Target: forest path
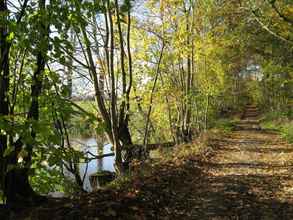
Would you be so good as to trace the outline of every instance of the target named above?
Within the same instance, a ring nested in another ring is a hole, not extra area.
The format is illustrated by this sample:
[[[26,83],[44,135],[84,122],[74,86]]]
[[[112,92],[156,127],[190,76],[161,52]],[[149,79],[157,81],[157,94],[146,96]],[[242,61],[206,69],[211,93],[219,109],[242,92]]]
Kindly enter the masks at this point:
[[[278,135],[265,131],[249,130],[233,131],[229,136],[217,141],[216,143],[214,156],[204,165],[204,178],[200,187],[202,192],[199,197],[199,201],[203,201],[198,206],[207,211],[201,216],[201,219],[293,219],[293,180],[292,176],[293,164],[293,146],[289,145],[282,141]]]
[[[257,220],[262,219],[266,220],[275,219],[293,219],[293,180],[292,176],[293,166],[293,146],[286,143],[275,133],[267,131],[261,130],[259,123],[259,115],[257,107],[252,105],[248,105],[243,115],[242,119],[236,127],[238,131],[234,131],[220,139],[214,140],[214,149],[213,156],[202,165],[203,173],[200,183],[197,186],[199,190],[192,196],[197,199],[193,206],[193,213],[190,219],[245,219],[249,220],[253,219]],[[196,211],[201,209],[201,212]]]

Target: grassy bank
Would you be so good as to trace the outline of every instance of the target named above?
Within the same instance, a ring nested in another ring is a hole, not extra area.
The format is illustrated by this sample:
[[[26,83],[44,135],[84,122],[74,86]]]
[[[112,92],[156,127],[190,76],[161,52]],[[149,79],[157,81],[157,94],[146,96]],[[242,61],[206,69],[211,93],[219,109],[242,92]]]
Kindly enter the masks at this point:
[[[284,139],[290,143],[293,143],[293,116],[291,112],[271,112],[266,114],[265,114],[261,121],[261,127],[264,129],[274,130],[280,133],[280,134]]]

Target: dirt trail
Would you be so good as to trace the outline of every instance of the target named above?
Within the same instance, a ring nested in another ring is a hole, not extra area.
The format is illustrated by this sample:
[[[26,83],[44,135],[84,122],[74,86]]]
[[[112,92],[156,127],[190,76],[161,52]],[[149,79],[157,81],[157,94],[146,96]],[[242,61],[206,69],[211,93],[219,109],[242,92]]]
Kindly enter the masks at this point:
[[[217,141],[216,153],[210,161],[206,163],[204,185],[206,185],[206,194],[203,195],[203,200],[211,200],[205,205],[215,212],[203,215],[203,219],[293,219],[293,180],[292,176],[293,160],[293,147],[283,142],[278,135],[269,132],[250,130],[234,131],[229,137]],[[202,206],[205,206],[203,202]]]
[[[261,130],[259,124],[258,115],[258,111],[255,106],[249,105],[244,114],[242,120],[237,127],[239,131],[234,131],[230,135],[215,141],[214,156],[207,162],[203,166],[204,173],[201,182],[198,186],[203,193],[192,195],[202,203],[194,203],[194,207],[198,206],[203,210],[210,210],[199,215],[194,211],[191,219],[260,219],[268,220],[273,219],[293,219],[293,150],[293,146],[286,143],[275,133]]]

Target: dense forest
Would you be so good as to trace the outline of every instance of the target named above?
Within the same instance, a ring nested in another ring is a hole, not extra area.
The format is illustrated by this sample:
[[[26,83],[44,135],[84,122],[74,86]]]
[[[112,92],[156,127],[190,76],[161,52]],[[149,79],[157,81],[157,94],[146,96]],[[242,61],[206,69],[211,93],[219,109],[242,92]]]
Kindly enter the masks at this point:
[[[293,0],[83,0],[0,0],[0,219],[214,219],[293,219],[293,185],[292,181],[293,137]]]

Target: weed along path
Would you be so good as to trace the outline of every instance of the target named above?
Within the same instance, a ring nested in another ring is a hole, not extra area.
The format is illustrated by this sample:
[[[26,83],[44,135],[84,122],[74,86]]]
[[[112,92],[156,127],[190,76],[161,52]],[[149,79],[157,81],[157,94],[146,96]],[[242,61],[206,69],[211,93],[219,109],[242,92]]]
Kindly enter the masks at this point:
[[[123,219],[127,220],[136,219],[140,220],[149,219],[173,219],[184,220],[189,219],[200,220],[209,219],[218,220],[239,219],[248,220],[293,219],[293,146],[283,142],[277,134],[256,129],[245,129],[232,132],[223,136],[215,135],[208,141],[212,147],[207,148],[201,153],[192,153],[193,146],[181,146],[173,149],[170,158],[163,161],[143,165],[144,171],[139,167],[138,171],[131,180],[126,181],[118,187],[112,187],[89,194],[84,195],[74,200],[66,200],[50,203],[26,212],[26,216],[30,215],[32,219]]]

